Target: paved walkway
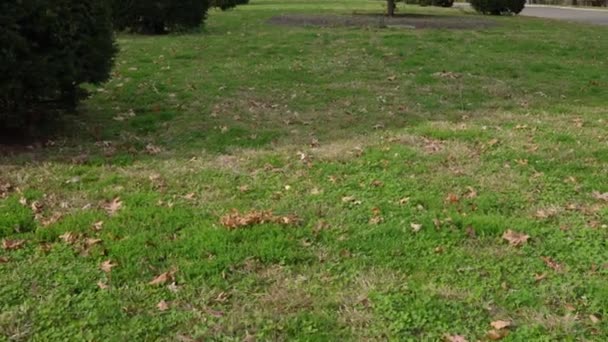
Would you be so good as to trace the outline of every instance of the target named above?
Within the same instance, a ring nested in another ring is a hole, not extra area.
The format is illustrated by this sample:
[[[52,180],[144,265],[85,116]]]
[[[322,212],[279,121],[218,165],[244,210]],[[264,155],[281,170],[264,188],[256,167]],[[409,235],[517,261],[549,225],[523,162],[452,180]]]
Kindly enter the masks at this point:
[[[534,5],[527,5],[525,9],[522,11],[521,15],[546,18],[587,23],[589,24],[604,25],[608,25],[608,9],[584,9],[561,7],[540,6]]]
[[[568,21],[599,25],[608,25],[608,8],[602,9],[579,8],[537,5],[526,5],[525,9],[520,14],[520,15]],[[471,7],[468,3],[454,3],[454,7],[469,8]]]

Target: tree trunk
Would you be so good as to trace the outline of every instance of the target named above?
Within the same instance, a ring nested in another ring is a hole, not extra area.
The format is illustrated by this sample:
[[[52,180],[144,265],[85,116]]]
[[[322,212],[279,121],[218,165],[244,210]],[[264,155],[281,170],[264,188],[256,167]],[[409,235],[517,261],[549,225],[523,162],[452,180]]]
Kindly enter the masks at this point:
[[[395,0],[387,0],[387,14],[389,17],[393,17],[395,13],[396,3],[395,5]]]

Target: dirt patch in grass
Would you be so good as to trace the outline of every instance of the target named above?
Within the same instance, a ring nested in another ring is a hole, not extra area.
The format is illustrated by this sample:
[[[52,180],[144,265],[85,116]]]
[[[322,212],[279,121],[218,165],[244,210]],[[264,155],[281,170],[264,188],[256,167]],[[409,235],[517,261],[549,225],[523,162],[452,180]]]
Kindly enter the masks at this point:
[[[371,14],[341,15],[314,15],[292,14],[272,17],[268,22],[273,25],[292,26],[336,27],[346,26],[357,27],[376,27],[380,28],[391,27],[397,27],[413,29],[480,29],[492,27],[497,25],[496,21],[472,16],[443,16],[421,15],[405,14],[390,18],[384,16]]]

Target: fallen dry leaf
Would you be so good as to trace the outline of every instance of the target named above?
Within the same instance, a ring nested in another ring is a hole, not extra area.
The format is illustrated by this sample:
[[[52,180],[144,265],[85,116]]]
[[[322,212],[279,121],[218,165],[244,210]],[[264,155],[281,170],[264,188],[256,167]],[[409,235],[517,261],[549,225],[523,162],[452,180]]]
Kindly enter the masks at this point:
[[[216,317],[220,317],[224,316],[224,313],[221,311],[214,310],[209,308],[206,308],[205,311],[211,315]]]
[[[546,208],[537,210],[535,214],[535,217],[539,219],[546,219],[551,218],[557,215],[558,213],[558,209],[554,207],[549,207],[551,208]]]
[[[169,305],[165,300],[161,300],[157,305],[158,310],[161,311],[165,311],[169,309]]]
[[[6,198],[13,189],[13,187],[10,183],[0,180],[0,199],[5,198]]]
[[[12,250],[17,250],[22,248],[25,246],[26,240],[16,240],[4,239],[2,242],[2,248],[9,251]]]
[[[117,197],[112,200],[113,201],[107,202],[103,205],[104,210],[111,216],[115,215],[122,207],[123,204],[119,197]]]
[[[0,264],[7,263],[9,262],[9,258],[8,257],[0,256]]]
[[[104,272],[108,273],[111,272],[112,268],[116,267],[118,265],[112,263],[111,260],[106,260],[100,264],[100,269]]]
[[[540,258],[545,262],[546,265],[555,271],[559,272],[560,271],[562,270],[562,266],[550,257],[546,257],[544,256]]]
[[[193,192],[191,193],[189,193],[183,196],[184,199],[189,200],[194,200],[196,196],[197,195]]]
[[[465,198],[469,199],[473,199],[477,197],[478,195],[475,189],[470,186],[467,187],[467,191],[464,195]]]
[[[600,193],[599,191],[593,191],[592,195],[594,199],[608,202],[608,192],[604,193]]]
[[[86,238],[84,242],[84,246],[85,248],[89,248],[93,246],[101,243],[102,241],[102,239],[94,238]]]
[[[371,185],[375,187],[381,187],[385,184],[381,181],[379,180],[376,180],[372,181]]]
[[[36,214],[42,213],[41,212],[43,208],[43,206],[39,201],[35,201],[30,204],[30,206],[31,210]]]
[[[381,216],[374,216],[370,218],[369,223],[369,224],[376,225],[377,225],[383,222],[384,220],[385,219]]]
[[[79,236],[79,234],[70,232],[67,232],[59,236],[59,238],[68,244],[72,244],[76,242],[78,240]]]
[[[447,342],[468,342],[468,341],[464,336],[460,335],[445,335],[444,337],[444,341]]]
[[[459,196],[453,193],[450,193],[446,196],[445,201],[450,204],[455,204],[459,203],[460,199]]]
[[[412,223],[410,225],[411,229],[415,232],[417,232],[421,230],[423,226],[422,224]]]
[[[57,212],[54,212],[51,217],[47,218],[48,219],[41,218],[41,223],[43,227],[47,227],[59,221],[63,216],[61,213]]]
[[[539,282],[546,278],[547,274],[545,273],[541,273],[543,274],[535,274],[534,277],[535,281],[538,282]]]
[[[103,227],[104,221],[100,221],[93,223],[93,224],[91,228],[93,231],[97,232],[101,231]]]
[[[168,282],[174,280],[174,275],[176,271],[174,270],[170,270],[172,271],[165,272],[159,275],[149,282],[150,285],[163,285]]]
[[[509,229],[504,233],[503,233],[502,237],[503,239],[508,241],[512,246],[520,246],[526,243],[530,236],[525,234],[515,232]]]
[[[167,285],[167,287],[171,292],[176,293],[179,291],[179,286],[174,282],[170,283],[172,284]]]
[[[247,213],[241,213],[235,209],[231,213],[227,214],[220,218],[220,222],[225,228],[233,229],[268,223],[276,223],[284,225],[292,225],[297,224],[300,220],[296,215],[279,216],[273,215],[271,211],[251,211]]]
[[[507,330],[496,330],[494,329],[487,332],[486,335],[490,340],[499,340],[504,338],[505,337],[509,334],[509,331]]]
[[[490,324],[494,329],[499,330],[504,329],[510,327],[512,323],[511,321],[502,320],[498,320],[490,323]]]
[[[100,281],[97,282],[97,286],[101,289],[104,290],[109,288],[109,286],[105,283],[100,280]]]
[[[432,139],[424,138],[424,144],[425,142],[424,149],[425,151],[430,154],[439,152],[443,149],[443,145],[441,141]]]
[[[596,324],[600,322],[600,319],[596,316],[592,314],[588,316],[590,317],[589,318],[593,324]]]
[[[409,203],[410,199],[410,197],[404,197],[406,198],[402,198],[398,201],[399,205],[405,205]]]
[[[490,147],[495,145],[499,143],[499,140],[495,138],[493,139],[492,139],[487,143]]]
[[[436,72],[432,74],[433,77],[437,77],[447,79],[456,79],[461,77],[461,74],[455,72],[447,71],[443,70],[445,71]]]
[[[155,155],[161,152],[161,148],[158,147],[152,144],[147,144],[149,145],[146,145],[145,149],[148,154]]]

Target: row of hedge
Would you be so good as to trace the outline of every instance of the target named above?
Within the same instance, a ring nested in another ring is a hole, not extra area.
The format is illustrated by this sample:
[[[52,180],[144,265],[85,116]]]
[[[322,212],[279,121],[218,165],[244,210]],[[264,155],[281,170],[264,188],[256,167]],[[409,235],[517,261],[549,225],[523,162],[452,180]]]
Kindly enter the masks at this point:
[[[484,14],[494,15],[513,14],[519,14],[523,10],[525,6],[526,0],[469,0],[472,7],[478,12]]]
[[[142,33],[162,33],[195,29],[200,27],[210,7],[217,7],[225,10],[247,2],[246,0],[35,0],[13,0],[0,2],[0,102],[0,138],[10,133],[23,134],[19,129],[41,126],[50,119],[75,108],[84,95],[80,85],[85,83],[98,84],[108,80],[117,49],[113,34],[116,29]]]
[[[478,12],[484,14],[494,15],[513,14],[517,14],[521,12],[525,6],[526,0],[468,0],[473,8]],[[402,0],[408,4],[417,4],[423,6],[453,7],[454,0]],[[601,0],[604,1],[608,1],[608,0]]]
[[[3,1],[0,5],[0,73],[3,77],[0,81],[0,126],[9,130],[30,125],[35,125],[49,113],[56,114],[58,110],[73,108],[81,96],[78,85],[84,83],[100,83],[107,79],[113,65],[113,57],[117,50],[114,43],[110,9],[103,0],[22,0],[20,1]]]

